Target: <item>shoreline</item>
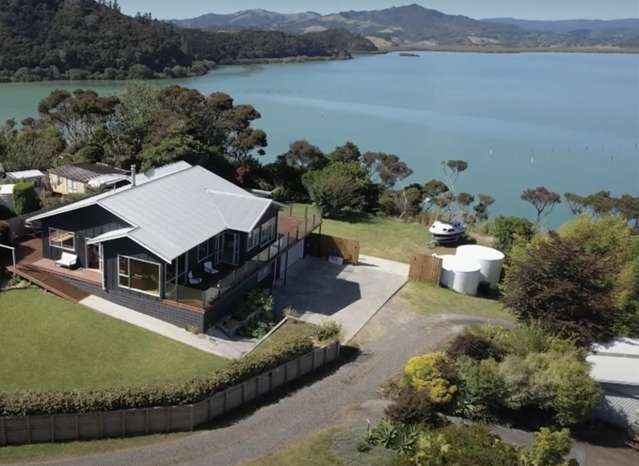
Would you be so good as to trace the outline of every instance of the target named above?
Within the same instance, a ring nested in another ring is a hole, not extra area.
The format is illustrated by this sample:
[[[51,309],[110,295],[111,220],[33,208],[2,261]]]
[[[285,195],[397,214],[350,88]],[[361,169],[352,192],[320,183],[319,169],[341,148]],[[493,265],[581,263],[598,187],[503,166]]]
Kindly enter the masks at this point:
[[[216,69],[229,66],[276,65],[297,64],[318,62],[347,61],[362,57],[404,52],[443,53],[508,54],[543,53],[565,53],[603,55],[630,55],[639,54],[639,49],[599,48],[516,48],[494,47],[458,46],[440,46],[406,45],[380,49],[376,51],[352,51],[347,55],[319,56],[315,57],[309,56],[297,56],[287,57],[231,60],[220,63],[204,74],[178,78],[169,77],[151,78],[143,81],[160,82],[167,80],[194,79],[213,73]],[[41,80],[7,81],[0,81],[0,85],[39,83],[52,83],[56,82],[65,83],[75,82],[90,83],[117,82],[140,81],[135,79],[93,79],[81,80],[59,79],[55,80],[43,79]]]
[[[497,54],[549,53],[571,53],[594,54],[622,54],[626,55],[639,54],[639,48],[591,47],[552,47],[538,48],[487,46],[429,46],[416,44],[412,45],[407,44],[400,46],[381,49],[378,53],[409,52],[439,52],[462,53]]]

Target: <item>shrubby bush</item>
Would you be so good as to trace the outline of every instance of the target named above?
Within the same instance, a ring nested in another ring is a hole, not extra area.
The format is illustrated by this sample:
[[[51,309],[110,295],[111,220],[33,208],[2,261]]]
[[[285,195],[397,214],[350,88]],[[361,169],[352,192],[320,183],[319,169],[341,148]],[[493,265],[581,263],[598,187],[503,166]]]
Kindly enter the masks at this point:
[[[508,256],[514,244],[518,241],[529,241],[535,235],[535,228],[534,224],[525,218],[515,217],[500,216],[494,219],[491,230],[491,234],[496,238],[496,248],[503,252]]]
[[[342,328],[340,324],[332,320],[328,320],[321,323],[318,327],[315,335],[319,342],[324,342],[333,341],[339,339],[342,331]]]
[[[416,466],[440,466],[444,465],[467,466],[560,466],[570,464],[574,465],[578,463],[572,461],[567,464],[563,459],[569,452],[571,443],[568,429],[556,433],[545,428],[535,434],[533,446],[529,449],[515,447],[507,443],[484,427],[477,425],[450,425],[440,429],[422,432],[417,441],[413,461]]]
[[[584,347],[594,342],[605,341],[626,332],[628,321],[639,318],[639,242],[623,221],[605,219],[594,221],[581,218],[573,225],[568,225],[562,236],[552,232],[545,236],[539,236],[527,244],[520,244],[514,247],[504,281],[504,301],[522,322],[538,324],[552,334],[576,339]]]
[[[438,352],[414,357],[408,360],[404,369],[404,382],[409,386],[424,393],[433,404],[445,404],[450,402],[458,389],[454,384],[455,373],[454,368],[446,354]]]
[[[232,362],[226,367],[209,375],[178,384],[136,387],[128,387],[78,392],[38,392],[24,391],[0,394],[0,416],[17,416],[70,413],[85,413],[137,408],[147,408],[161,406],[186,405],[198,402],[213,394],[310,352],[315,347],[311,337],[297,337],[276,345],[268,351],[252,354]]]
[[[516,448],[505,442],[482,426],[450,425],[441,429],[423,432],[418,439],[414,459],[415,466],[440,466],[445,465],[468,466],[518,466],[518,453]]]
[[[36,211],[41,208],[42,205],[35,188],[34,184],[29,182],[20,182],[15,184],[13,194],[14,209],[17,215],[21,215]]]
[[[443,353],[431,353],[413,358],[408,361],[402,383],[426,394],[436,409],[452,412],[463,417],[488,421],[516,418],[520,413],[535,413],[543,423],[565,426],[574,425],[588,418],[593,410],[601,402],[601,389],[589,376],[590,368],[585,359],[585,352],[575,346],[572,342],[548,335],[537,327],[521,327],[513,330],[489,326],[470,328],[463,337],[452,342],[455,351],[449,352],[450,359]],[[480,354],[481,358],[472,358],[472,352],[466,342],[482,341],[486,343]],[[485,359],[486,354],[493,354]]]
[[[448,356],[452,359],[456,359],[460,356],[467,356],[478,361],[490,358],[500,359],[500,351],[493,347],[484,337],[470,333],[464,333],[455,338],[448,347],[447,352]]]
[[[385,410],[386,416],[392,421],[404,424],[418,424],[433,425],[437,423],[438,417],[431,403],[426,394],[411,387],[402,387],[392,403]]]

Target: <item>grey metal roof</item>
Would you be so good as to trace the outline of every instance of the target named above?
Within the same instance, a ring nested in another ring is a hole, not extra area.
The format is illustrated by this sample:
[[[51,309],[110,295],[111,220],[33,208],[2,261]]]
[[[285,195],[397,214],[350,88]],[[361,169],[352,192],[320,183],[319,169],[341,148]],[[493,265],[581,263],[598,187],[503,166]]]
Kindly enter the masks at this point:
[[[168,262],[227,229],[249,232],[253,229],[273,202],[256,196],[199,166],[195,166],[184,170],[157,177],[135,187],[125,187],[31,218],[29,222],[95,204],[100,206],[127,222],[134,228],[125,235]]]
[[[104,175],[116,174],[121,175],[125,175],[129,172],[102,164],[80,163],[79,164],[65,165],[47,170],[50,174],[54,174],[68,179],[80,182],[85,183],[97,177]]]
[[[15,179],[29,179],[41,177],[45,176],[43,172],[39,170],[25,170],[21,171],[7,172],[6,175],[8,178]]]

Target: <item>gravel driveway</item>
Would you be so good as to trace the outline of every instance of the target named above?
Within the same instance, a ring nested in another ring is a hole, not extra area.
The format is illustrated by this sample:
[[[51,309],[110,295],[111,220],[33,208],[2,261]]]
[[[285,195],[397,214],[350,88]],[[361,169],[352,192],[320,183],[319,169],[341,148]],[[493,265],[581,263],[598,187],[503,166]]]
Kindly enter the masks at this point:
[[[386,304],[358,335],[355,341],[362,349],[359,355],[324,377],[231,422],[227,425],[201,431],[182,439],[82,458],[76,458],[48,463],[58,465],[111,466],[135,465],[139,466],[182,465],[230,466],[261,456],[316,431],[341,423],[363,421],[368,415],[367,408],[376,404],[366,401],[376,399],[376,388],[383,382],[400,371],[408,357],[432,349],[440,342],[465,326],[479,320],[465,317],[446,316],[435,318],[426,318],[404,309],[400,298],[396,297]]]

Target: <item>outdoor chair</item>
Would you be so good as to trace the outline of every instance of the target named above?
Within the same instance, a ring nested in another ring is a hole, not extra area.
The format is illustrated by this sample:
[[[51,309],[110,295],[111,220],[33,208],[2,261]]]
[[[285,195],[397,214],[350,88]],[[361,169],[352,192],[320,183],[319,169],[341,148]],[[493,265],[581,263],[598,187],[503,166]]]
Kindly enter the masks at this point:
[[[190,285],[199,285],[204,281],[202,280],[204,279],[195,277],[192,271],[191,270],[188,274],[188,280]]]
[[[204,263],[204,269],[205,273],[212,275],[218,274],[219,270],[215,269],[213,263],[214,262],[209,261]]]
[[[78,259],[77,255],[66,252],[62,252],[62,258],[55,262],[56,266],[71,269],[77,266]]]

